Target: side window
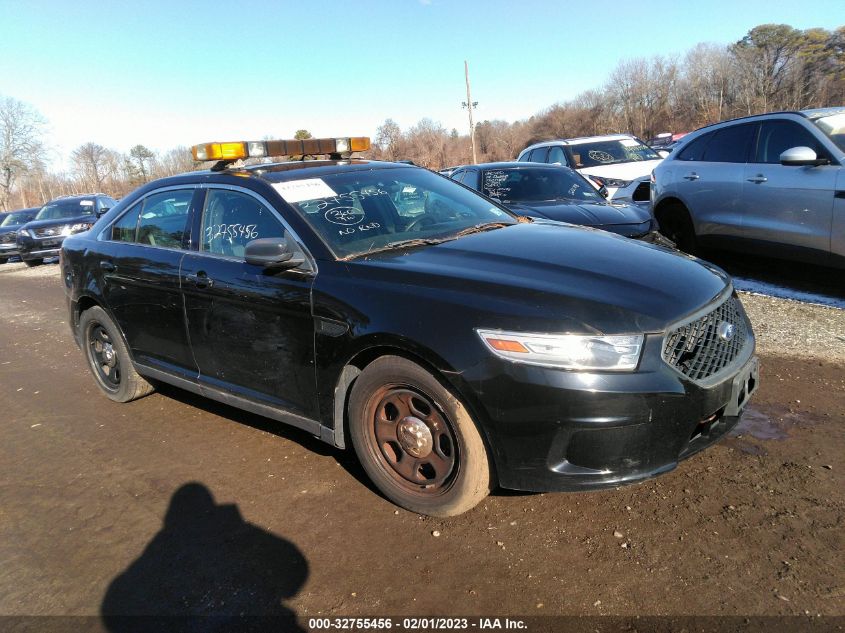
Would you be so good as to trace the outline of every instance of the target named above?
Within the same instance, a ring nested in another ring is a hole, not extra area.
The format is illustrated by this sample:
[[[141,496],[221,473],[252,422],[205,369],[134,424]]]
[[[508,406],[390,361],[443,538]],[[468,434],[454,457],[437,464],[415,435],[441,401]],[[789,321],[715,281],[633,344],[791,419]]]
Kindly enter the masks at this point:
[[[552,146],[549,151],[547,162],[552,163],[559,163],[564,166],[568,164],[562,147],[558,146]]]
[[[768,120],[763,122],[757,147],[755,163],[769,163],[776,164],[780,162],[780,154],[788,149],[799,146],[804,146],[813,149],[819,157],[828,157],[827,153],[818,141],[810,132],[794,121],[784,120]]]
[[[701,136],[686,144],[681,150],[677,157],[677,160],[684,161],[701,161],[705,150],[713,134],[709,133]]]
[[[190,204],[195,189],[182,189],[153,194],[144,199],[139,221],[137,242],[159,247],[174,248],[182,248],[186,246],[189,233],[187,226]]]
[[[479,190],[479,175],[478,171],[473,170],[469,170],[465,172],[463,184],[467,186],[476,190]]]
[[[284,236],[284,228],[270,209],[253,197],[242,192],[218,189],[210,189],[207,193],[200,237],[200,251],[231,257],[243,258],[246,245],[250,241],[260,238],[279,238]]]
[[[546,162],[546,156],[548,151],[548,147],[540,147],[542,148],[537,148],[531,152],[530,162]]]
[[[527,162],[529,161],[531,152],[524,152],[519,156],[518,161],[523,162]]]
[[[138,202],[129,211],[123,214],[119,220],[112,225],[111,236],[111,240],[125,242],[135,242],[137,226],[142,203]]]
[[[463,182],[464,177],[466,173],[465,171],[461,170],[451,175],[451,179],[452,179],[458,182]]]
[[[727,127],[716,131],[704,151],[703,160],[709,162],[743,163],[747,162],[748,151],[757,127],[757,123],[750,123]]]

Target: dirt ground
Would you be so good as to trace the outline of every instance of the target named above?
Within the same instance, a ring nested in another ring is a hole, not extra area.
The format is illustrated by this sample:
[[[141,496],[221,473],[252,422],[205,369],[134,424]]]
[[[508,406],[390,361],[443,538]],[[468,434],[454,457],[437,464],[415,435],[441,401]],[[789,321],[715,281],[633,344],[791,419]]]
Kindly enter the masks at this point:
[[[104,615],[100,626],[116,631],[109,614],[158,613],[272,614],[278,617],[437,615],[845,615],[845,311],[743,294],[760,341],[761,385],[738,432],[658,479],[620,489],[578,494],[527,494],[498,491],[468,514],[447,520],[427,518],[400,510],[374,492],[352,456],[280,424],[169,388],[128,405],[114,404],[98,393],[69,331],[57,265],[29,269],[8,263],[0,270],[0,615]]]

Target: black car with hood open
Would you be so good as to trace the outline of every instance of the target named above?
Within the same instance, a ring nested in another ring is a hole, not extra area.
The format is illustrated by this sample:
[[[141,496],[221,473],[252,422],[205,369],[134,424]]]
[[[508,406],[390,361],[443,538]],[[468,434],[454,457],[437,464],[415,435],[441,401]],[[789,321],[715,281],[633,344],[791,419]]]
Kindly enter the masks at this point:
[[[121,403],[149,393],[156,382],[169,383],[306,430],[338,448],[353,447],[369,477],[388,499],[416,512],[447,517],[471,509],[494,487],[541,491],[600,488],[641,480],[674,468],[678,462],[715,441],[736,423],[759,379],[752,328],[726,273],[702,260],[603,231],[517,216],[498,203],[425,168],[352,158],[348,152],[369,147],[367,138],[209,143],[193,148],[195,160],[217,160],[213,168],[151,182],[127,196],[88,231],[68,238],[61,249],[71,328],[102,393]],[[329,153],[329,159],[243,165],[238,158]]]

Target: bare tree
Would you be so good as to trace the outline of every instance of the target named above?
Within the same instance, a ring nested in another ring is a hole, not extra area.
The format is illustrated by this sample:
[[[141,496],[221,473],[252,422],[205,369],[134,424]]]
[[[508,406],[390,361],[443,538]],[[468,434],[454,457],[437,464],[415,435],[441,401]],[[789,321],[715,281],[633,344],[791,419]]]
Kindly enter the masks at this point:
[[[104,147],[91,141],[80,146],[72,152],[71,156],[76,172],[83,181],[84,188],[94,192],[100,192],[104,190],[104,183],[109,173],[109,151]]]
[[[399,147],[402,140],[402,133],[398,124],[393,119],[389,118],[377,129],[375,143],[381,151],[383,157],[387,160],[394,160],[399,158]]]
[[[45,121],[38,112],[28,105],[11,97],[0,98],[0,208],[8,210],[13,188],[20,177],[29,170],[43,163],[45,152],[41,137]]]

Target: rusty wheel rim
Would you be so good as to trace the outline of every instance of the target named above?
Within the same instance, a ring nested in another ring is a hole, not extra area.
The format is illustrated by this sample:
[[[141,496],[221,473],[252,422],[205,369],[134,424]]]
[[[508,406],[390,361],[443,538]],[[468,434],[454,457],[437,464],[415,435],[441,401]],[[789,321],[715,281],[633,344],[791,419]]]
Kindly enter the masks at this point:
[[[406,490],[426,495],[435,495],[443,492],[451,486],[458,466],[458,444],[450,423],[447,418],[429,397],[405,387],[384,386],[369,401],[374,404],[368,417],[371,421],[369,438],[384,470],[389,474]]]

